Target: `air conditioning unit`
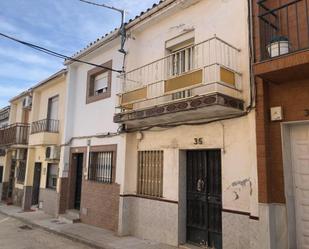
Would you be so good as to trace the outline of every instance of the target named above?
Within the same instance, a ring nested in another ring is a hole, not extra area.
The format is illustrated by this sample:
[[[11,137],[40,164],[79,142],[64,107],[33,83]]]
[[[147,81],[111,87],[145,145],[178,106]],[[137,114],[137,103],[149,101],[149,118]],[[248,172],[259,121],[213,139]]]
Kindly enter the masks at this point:
[[[60,148],[57,146],[48,146],[50,147],[46,147],[45,156],[47,161],[48,160],[59,160],[60,158]]]
[[[32,104],[32,97],[30,96],[26,96],[23,100],[23,108],[31,108]]]

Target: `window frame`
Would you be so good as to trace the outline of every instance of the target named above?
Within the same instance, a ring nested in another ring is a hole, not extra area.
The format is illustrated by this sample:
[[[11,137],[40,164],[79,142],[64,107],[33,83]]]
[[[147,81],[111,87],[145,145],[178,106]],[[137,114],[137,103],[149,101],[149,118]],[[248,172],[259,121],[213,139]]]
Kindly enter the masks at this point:
[[[58,177],[59,165],[54,163],[48,163],[47,165],[46,180],[46,189],[55,190],[57,189],[58,181]],[[50,166],[56,166],[57,168],[56,181],[56,185],[55,187],[51,187],[49,184],[50,167]]]
[[[90,147],[88,159],[87,177],[87,181],[92,182],[98,184],[109,184],[107,185],[115,184],[116,176],[116,167],[117,149],[117,144],[111,144],[113,145],[108,145],[94,146]],[[112,152],[112,162],[111,173],[112,171],[111,181],[110,183],[106,182],[102,182],[90,179],[89,177],[90,163],[90,153],[99,153],[101,152]]]
[[[104,99],[111,97],[112,76],[112,71],[110,70],[99,67],[96,67],[88,71],[87,76],[87,83],[86,100],[86,104],[88,104]],[[108,72],[108,81],[107,88],[106,92],[96,95],[94,93],[94,85],[95,77],[101,74],[106,73],[104,72]],[[105,67],[109,68],[112,68],[112,60],[111,60],[107,62],[100,65]],[[93,92],[92,96],[91,92]]]
[[[26,166],[27,168],[26,162],[25,160],[21,160],[18,162],[18,166],[16,168],[16,180],[17,184],[24,184],[26,177],[25,178],[26,174]],[[23,166],[23,172],[21,169]]]
[[[137,174],[136,181],[137,187],[136,192],[138,196],[160,199],[164,198],[163,197],[163,192],[164,170],[164,150],[139,150],[137,156],[138,157],[137,164]],[[153,170],[154,161],[150,161],[150,157],[146,158],[146,155],[151,156],[155,160],[160,160],[161,165]],[[154,174],[154,179],[148,179],[142,178],[146,175],[148,176],[152,174],[157,170],[159,170],[159,175]],[[145,167],[144,160],[150,164]],[[157,183],[152,185],[149,181]],[[145,180],[149,182],[144,185]],[[151,187],[146,184],[150,184],[153,186]],[[158,181],[157,177],[160,177],[159,182]],[[144,170],[147,168],[147,171]]]

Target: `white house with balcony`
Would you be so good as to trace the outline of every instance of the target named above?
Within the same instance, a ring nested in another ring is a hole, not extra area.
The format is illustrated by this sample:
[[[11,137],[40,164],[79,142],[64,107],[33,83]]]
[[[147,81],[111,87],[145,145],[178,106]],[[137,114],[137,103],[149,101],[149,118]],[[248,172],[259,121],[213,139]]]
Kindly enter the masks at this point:
[[[122,125],[126,132],[125,169],[120,196],[119,233],[123,235],[132,235],[173,245],[191,244],[213,248],[258,248],[253,235],[259,218],[257,194],[255,120],[254,99],[250,73],[249,25],[248,21],[249,11],[248,1],[242,0],[186,0],[166,0],[159,3],[127,24],[128,40],[126,46],[127,53],[124,73],[119,76],[120,89],[114,122]]]

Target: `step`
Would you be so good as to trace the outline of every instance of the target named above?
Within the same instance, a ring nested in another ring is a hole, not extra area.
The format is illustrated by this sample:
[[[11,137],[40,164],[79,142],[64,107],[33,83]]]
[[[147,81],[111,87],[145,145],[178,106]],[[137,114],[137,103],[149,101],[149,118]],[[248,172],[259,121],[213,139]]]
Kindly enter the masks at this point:
[[[180,244],[179,249],[206,249],[210,247],[202,246],[201,247],[189,244],[183,244],[185,245],[181,245]]]
[[[70,224],[76,223],[80,222],[80,215],[79,210],[67,210],[65,214],[61,214],[58,219],[62,222],[64,222]]]

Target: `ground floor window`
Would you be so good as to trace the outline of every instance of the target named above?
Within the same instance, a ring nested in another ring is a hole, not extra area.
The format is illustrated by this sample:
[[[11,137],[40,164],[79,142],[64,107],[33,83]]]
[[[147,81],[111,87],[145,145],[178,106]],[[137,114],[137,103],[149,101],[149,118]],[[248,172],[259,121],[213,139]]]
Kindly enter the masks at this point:
[[[52,189],[56,189],[57,187],[58,168],[58,166],[57,164],[53,164],[49,163],[47,167],[47,178],[46,187]]]
[[[98,182],[103,183],[112,183],[113,177],[113,152],[91,152],[90,155],[89,161],[88,178],[89,180]]]
[[[17,168],[16,179],[17,177],[17,183],[23,184],[25,179],[26,167],[26,161],[19,161],[19,164]]]
[[[138,183],[137,194],[144,195],[156,197],[163,197],[163,151],[138,151]]]

